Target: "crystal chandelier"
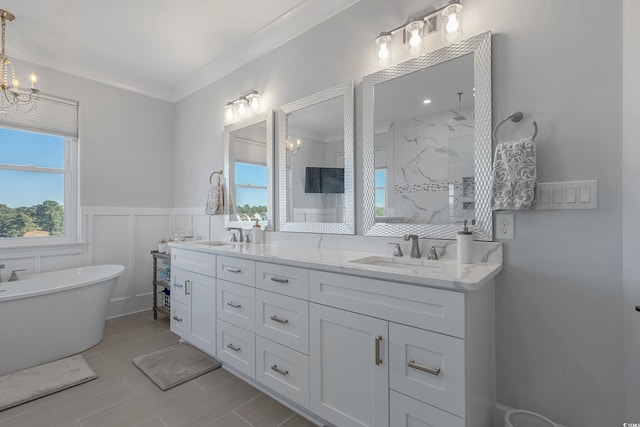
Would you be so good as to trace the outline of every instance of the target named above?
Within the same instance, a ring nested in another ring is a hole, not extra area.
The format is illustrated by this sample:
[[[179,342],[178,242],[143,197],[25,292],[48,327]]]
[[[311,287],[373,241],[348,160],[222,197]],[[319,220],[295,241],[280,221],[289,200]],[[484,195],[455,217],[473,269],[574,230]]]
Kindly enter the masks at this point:
[[[8,59],[5,52],[5,35],[6,21],[13,21],[16,17],[10,12],[0,9],[0,17],[2,25],[2,48],[1,57],[2,65],[0,73],[0,87],[2,91],[2,95],[0,95],[0,114],[6,114],[5,105],[15,106],[17,111],[24,112],[28,112],[32,110],[36,107],[39,96],[39,91],[36,87],[37,77],[33,72],[30,76],[31,86],[30,90],[21,90],[19,86],[19,82],[15,76],[13,64]]]

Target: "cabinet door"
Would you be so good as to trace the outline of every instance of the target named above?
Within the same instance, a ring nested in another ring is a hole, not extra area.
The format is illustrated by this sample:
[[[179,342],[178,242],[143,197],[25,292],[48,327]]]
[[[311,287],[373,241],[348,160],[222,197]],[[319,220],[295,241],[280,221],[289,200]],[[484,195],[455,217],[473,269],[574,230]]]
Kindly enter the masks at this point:
[[[367,426],[384,427],[389,426],[388,353],[388,323],[382,320],[316,304],[310,304],[310,410],[334,424],[343,427]]]
[[[195,273],[190,272],[188,278],[186,285],[186,292],[189,299],[190,299],[189,328],[187,336],[187,341],[204,351],[215,356],[215,341],[216,319],[215,310],[216,306],[215,301],[216,295],[214,278]]]
[[[188,297],[186,293],[185,283],[186,283],[189,277],[189,272],[180,268],[172,267],[171,274],[171,280],[170,293],[171,299],[182,303],[186,305],[188,304]]]

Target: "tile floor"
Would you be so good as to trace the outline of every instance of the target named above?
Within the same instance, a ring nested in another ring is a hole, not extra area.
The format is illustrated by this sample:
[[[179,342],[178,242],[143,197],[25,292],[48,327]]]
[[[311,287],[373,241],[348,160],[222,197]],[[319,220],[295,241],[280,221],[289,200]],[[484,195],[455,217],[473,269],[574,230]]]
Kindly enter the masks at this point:
[[[168,318],[161,316],[154,322],[152,312],[143,312],[106,321],[104,341],[82,354],[99,377],[95,380],[13,408],[0,412],[0,427],[92,427],[96,426],[135,427],[310,427],[314,425],[308,421],[228,372],[220,368],[167,391],[163,392],[130,362],[135,357],[174,344],[179,338],[170,332]]]

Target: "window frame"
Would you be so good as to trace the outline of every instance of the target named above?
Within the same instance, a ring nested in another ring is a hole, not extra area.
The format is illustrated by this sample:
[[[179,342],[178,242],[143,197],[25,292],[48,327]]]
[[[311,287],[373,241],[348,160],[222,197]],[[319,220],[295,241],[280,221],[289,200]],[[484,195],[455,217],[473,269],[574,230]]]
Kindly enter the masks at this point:
[[[268,199],[269,195],[268,178],[269,171],[268,170],[268,166],[265,161],[265,163],[245,161],[243,160],[235,160],[233,163],[233,174],[234,184],[233,182],[234,189],[233,196],[234,198],[233,203],[237,210],[239,206],[237,198],[239,193],[238,188],[255,189],[260,189],[264,190],[266,201],[267,212],[264,213],[268,218]],[[236,165],[237,163],[248,165],[259,166],[265,168],[266,182],[264,186],[255,185],[251,184],[240,184],[237,182]],[[254,224],[254,220],[249,221],[237,221],[240,223],[252,225]],[[261,220],[258,222],[262,225],[267,225],[268,219],[266,220]]]
[[[79,211],[80,207],[79,192],[79,145],[77,136],[63,135],[50,131],[26,128],[0,123],[0,128],[28,132],[59,136],[64,138],[64,169],[27,165],[20,165],[0,163],[0,170],[6,170],[43,173],[58,173],[64,175],[64,233],[60,236],[44,236],[4,238],[0,239],[0,258],[16,258],[24,256],[55,255],[70,253],[79,253],[84,245],[80,240],[80,218]]]

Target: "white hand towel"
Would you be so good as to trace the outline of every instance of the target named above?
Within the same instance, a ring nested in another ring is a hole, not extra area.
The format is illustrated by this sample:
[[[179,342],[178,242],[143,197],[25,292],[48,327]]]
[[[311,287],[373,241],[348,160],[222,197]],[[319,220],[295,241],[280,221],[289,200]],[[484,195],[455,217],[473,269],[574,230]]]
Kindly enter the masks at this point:
[[[495,151],[492,174],[492,185],[491,206],[492,210],[507,209],[532,209],[535,203],[536,183],[537,179],[536,162],[536,151],[535,142],[530,138],[517,141],[497,143]]]
[[[206,215],[220,215],[224,214],[225,207],[224,196],[224,185],[219,182],[218,183],[210,185],[208,195],[205,211]]]

